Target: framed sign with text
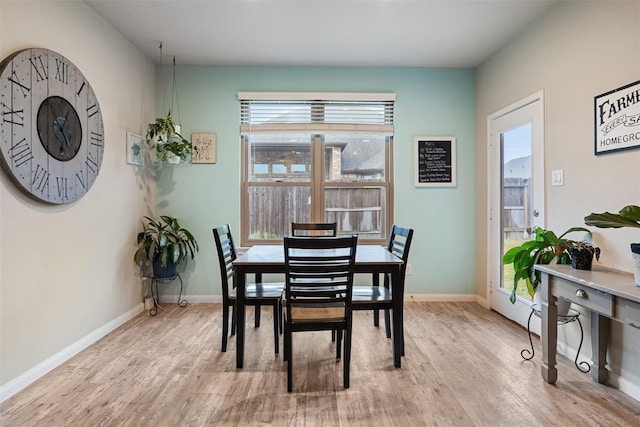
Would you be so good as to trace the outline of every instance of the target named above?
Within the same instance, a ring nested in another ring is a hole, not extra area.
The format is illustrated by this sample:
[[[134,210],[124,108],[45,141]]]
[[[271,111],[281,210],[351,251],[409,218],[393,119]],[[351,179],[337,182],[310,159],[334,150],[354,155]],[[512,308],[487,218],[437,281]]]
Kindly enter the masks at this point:
[[[437,186],[456,187],[456,138],[451,136],[440,137],[436,136],[419,136],[414,138],[414,157],[415,163],[414,167],[415,181],[415,186],[426,187],[433,187]]]
[[[640,147],[640,80],[594,97],[595,155],[602,154]]]
[[[192,145],[198,149],[192,153],[192,163],[196,164],[203,163],[216,163],[216,133],[192,133]]]

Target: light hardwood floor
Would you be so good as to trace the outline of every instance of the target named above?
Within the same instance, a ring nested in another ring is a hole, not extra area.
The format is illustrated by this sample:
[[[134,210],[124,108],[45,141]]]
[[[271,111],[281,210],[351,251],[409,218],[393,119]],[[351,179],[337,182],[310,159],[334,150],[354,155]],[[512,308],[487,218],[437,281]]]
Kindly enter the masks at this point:
[[[540,375],[541,351],[539,339],[534,340],[536,355],[532,362],[522,361],[519,351],[528,345],[527,331],[474,303],[406,303],[406,355],[401,369],[393,369],[391,341],[384,337],[384,328],[373,328],[371,312],[355,312],[350,390],[342,388],[342,364],[335,361],[335,350],[328,332],[294,334],[294,393],[286,392],[286,367],[281,355],[273,354],[271,311],[264,308],[261,328],[247,328],[245,369],[235,370],[235,339],[230,340],[227,353],[220,353],[221,313],[220,304],[191,304],[184,308],[169,304],[153,318],[146,311],[0,405],[0,425],[7,426],[313,426],[640,426],[640,403],[621,392],[593,381],[589,375],[576,371],[572,361],[559,357],[559,380],[555,386],[544,383]],[[246,317],[252,320],[251,308]]]

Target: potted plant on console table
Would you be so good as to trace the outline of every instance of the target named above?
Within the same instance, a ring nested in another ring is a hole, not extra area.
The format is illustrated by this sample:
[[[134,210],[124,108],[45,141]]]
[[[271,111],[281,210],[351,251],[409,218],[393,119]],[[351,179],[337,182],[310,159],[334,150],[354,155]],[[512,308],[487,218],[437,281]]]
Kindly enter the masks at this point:
[[[623,208],[616,214],[608,212],[600,213],[591,213],[584,218],[586,225],[593,226],[600,228],[620,228],[625,227],[640,228],[640,206],[634,205],[628,205]],[[636,286],[640,286],[640,243],[630,243],[634,268],[635,282]]]
[[[176,276],[177,265],[189,258],[193,259],[199,248],[197,241],[191,232],[180,225],[177,218],[163,214],[158,221],[145,216],[147,223],[137,237],[138,248],[134,255],[134,261],[140,266],[144,257],[152,263],[155,278],[167,278]]]
[[[567,234],[575,232],[585,232],[589,237],[591,233],[588,229],[581,227],[572,227],[559,236],[552,231],[537,227],[535,231],[535,238],[510,249],[503,256],[503,264],[512,264],[514,269],[514,282],[510,299],[511,303],[516,303],[517,287],[521,280],[526,284],[529,294],[533,297],[541,280],[540,273],[533,268],[537,264],[549,264],[553,263],[564,264],[571,264],[571,259],[568,250],[571,246],[575,245],[576,241],[565,238]],[[562,300],[558,300],[559,314],[569,312],[570,302]]]
[[[588,242],[578,241],[571,244],[568,249],[570,255],[572,267],[575,269],[586,270],[591,270],[593,258],[599,259],[601,251],[600,248]]]

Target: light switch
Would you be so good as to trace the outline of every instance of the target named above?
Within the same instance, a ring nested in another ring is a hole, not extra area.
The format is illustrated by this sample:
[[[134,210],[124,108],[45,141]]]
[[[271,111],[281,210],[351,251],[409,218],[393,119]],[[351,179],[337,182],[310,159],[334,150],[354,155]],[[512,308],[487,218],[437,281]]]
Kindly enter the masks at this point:
[[[563,170],[561,169],[559,170],[553,170],[552,173],[552,186],[560,186],[564,185],[563,178]]]

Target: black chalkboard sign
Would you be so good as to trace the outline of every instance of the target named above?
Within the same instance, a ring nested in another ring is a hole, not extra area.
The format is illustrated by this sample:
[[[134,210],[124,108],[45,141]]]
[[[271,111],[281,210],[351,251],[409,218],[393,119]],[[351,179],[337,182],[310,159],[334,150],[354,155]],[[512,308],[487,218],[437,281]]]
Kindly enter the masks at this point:
[[[414,142],[415,172],[415,186],[456,186],[456,156],[455,137],[426,137],[415,137]]]

